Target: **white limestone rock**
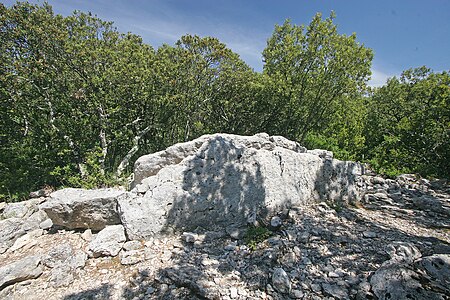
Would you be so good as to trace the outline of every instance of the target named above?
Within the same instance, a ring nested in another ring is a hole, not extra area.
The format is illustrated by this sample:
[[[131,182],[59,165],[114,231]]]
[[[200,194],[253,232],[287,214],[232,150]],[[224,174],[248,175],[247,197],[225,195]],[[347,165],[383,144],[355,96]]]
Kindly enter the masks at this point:
[[[358,163],[334,160],[330,151],[316,150],[305,154],[305,149],[294,142],[280,137],[271,137],[266,134],[259,134],[252,136],[242,136],[226,134],[216,134],[203,136],[190,142],[175,145],[163,151],[141,157],[136,161],[132,193],[120,196],[118,200],[118,208],[121,220],[130,239],[139,239],[174,230],[192,230],[198,227],[207,228],[213,225],[225,228],[231,226],[245,226],[249,217],[255,215],[260,219],[269,218],[276,213],[292,206],[304,206],[316,201],[324,200],[349,202],[357,198],[356,180],[362,169]]]
[[[42,198],[38,199],[32,199],[20,202],[11,203],[7,203],[3,209],[2,218],[6,219],[9,218],[23,218],[25,219],[29,217],[38,210],[38,205],[44,201],[44,200],[45,199]]]
[[[0,267],[0,290],[9,285],[29,279],[33,279],[38,277],[42,274],[43,270],[42,266],[40,265],[40,261],[41,261],[39,256],[30,256],[22,259]]]
[[[63,243],[58,245],[57,245],[49,251],[47,253],[42,259],[42,263],[46,266],[50,268],[59,268],[62,266],[66,266],[73,270],[75,269],[84,267],[87,259],[87,254],[81,250],[76,250],[68,243]]]
[[[43,234],[43,230],[41,229],[37,229],[32,231],[17,239],[13,245],[13,246],[8,250],[12,252],[17,250],[33,242],[35,242],[35,240]]]
[[[0,220],[0,253],[4,253],[8,248],[12,246],[17,239],[22,236],[26,233],[23,227],[24,223],[23,219],[17,218],[9,218],[4,220]]]
[[[290,293],[291,287],[291,283],[289,277],[285,271],[281,268],[275,268],[273,273],[272,276],[272,284],[275,289],[281,293],[286,294]]]
[[[66,188],[52,193],[49,200],[40,205],[40,208],[45,211],[50,219],[52,220],[53,224],[63,226],[69,229],[85,229],[100,230],[104,228],[108,225],[120,224],[120,219],[117,210],[117,197],[125,193],[125,191],[111,188],[105,189],[90,190],[70,188]]]
[[[432,282],[432,285],[436,286],[441,290],[445,291],[446,295],[450,295],[450,254],[433,254],[435,255],[428,256],[421,259],[416,262],[415,265],[417,268],[423,271],[422,273]]]
[[[117,256],[122,247],[126,240],[124,227],[121,225],[112,225],[106,227],[98,233],[96,237],[90,242],[89,247],[90,255],[94,257],[105,256]]]
[[[387,253],[390,257],[392,262],[405,263],[411,263],[413,262],[422,256],[420,251],[413,243],[396,241],[389,244],[386,248]]]

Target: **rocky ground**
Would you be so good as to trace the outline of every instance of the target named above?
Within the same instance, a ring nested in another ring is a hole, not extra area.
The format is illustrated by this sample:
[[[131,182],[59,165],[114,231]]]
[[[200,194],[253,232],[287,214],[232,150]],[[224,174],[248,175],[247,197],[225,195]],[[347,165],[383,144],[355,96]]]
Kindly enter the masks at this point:
[[[31,200],[26,204],[0,206],[2,213],[0,240],[0,299],[450,299],[450,188],[442,182],[431,182],[406,175],[394,181],[374,176],[362,176],[358,186],[364,191],[362,201],[353,207],[344,207],[334,204],[319,203],[305,207],[294,208],[279,213],[267,226],[271,229],[269,238],[263,230],[246,236],[244,230],[229,232],[215,228],[155,238],[145,241],[126,241],[119,230],[115,234],[115,242],[101,241],[101,232],[66,230],[52,226],[47,218],[34,208],[46,198]],[[18,237],[14,234],[20,231],[24,233]],[[15,217],[10,217],[10,212],[16,212]]]

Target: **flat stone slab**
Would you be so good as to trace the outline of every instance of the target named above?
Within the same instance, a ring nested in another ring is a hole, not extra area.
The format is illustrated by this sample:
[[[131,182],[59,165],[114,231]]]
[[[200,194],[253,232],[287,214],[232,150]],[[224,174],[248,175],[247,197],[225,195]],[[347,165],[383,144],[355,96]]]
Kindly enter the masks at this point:
[[[39,277],[42,274],[43,270],[42,266],[40,264],[40,257],[36,256],[31,256],[9,264],[5,266],[0,267],[0,290],[9,285],[22,281]]]
[[[117,197],[125,193],[125,191],[116,189],[104,189],[90,190],[70,188],[66,188],[52,193],[49,200],[40,205],[40,209],[44,210],[55,225],[63,226],[69,229],[85,229],[100,230],[104,228],[108,225],[120,224],[120,220],[117,209]]]

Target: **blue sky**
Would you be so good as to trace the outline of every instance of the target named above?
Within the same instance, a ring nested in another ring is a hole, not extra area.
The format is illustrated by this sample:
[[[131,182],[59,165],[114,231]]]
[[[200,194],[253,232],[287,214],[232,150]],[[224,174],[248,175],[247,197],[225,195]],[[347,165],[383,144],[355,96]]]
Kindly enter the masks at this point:
[[[274,25],[283,23],[289,17],[295,24],[308,24],[316,13],[321,12],[326,18],[333,9],[337,16],[335,20],[340,33],[350,34],[356,32],[358,41],[373,49],[375,54],[372,70],[373,74],[370,84],[375,86],[383,84],[388,77],[396,75],[409,68],[425,65],[436,71],[450,70],[450,0],[342,0],[330,1],[299,0],[295,1],[243,0],[189,0],[129,0],[125,1],[113,0],[48,0],[55,12],[64,15],[69,15],[74,10],[90,11],[105,20],[112,21],[120,32],[131,32],[142,36],[145,42],[157,47],[164,43],[172,44],[185,33],[217,37],[257,71],[262,71],[261,51],[265,48],[267,40],[273,32]],[[8,6],[12,5],[15,1],[8,0],[2,2]],[[35,3],[42,3],[42,1],[29,1]]]

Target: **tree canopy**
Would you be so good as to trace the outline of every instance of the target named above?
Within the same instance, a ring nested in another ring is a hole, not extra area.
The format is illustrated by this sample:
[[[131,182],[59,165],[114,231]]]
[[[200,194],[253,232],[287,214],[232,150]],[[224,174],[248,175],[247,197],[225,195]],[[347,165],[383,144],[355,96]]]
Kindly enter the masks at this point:
[[[0,199],[17,200],[31,191],[47,185],[55,187],[68,186],[96,187],[118,184],[131,172],[134,161],[141,155],[161,150],[175,143],[192,139],[207,133],[222,132],[240,134],[253,134],[261,132],[286,136],[310,147],[326,148],[335,152],[338,158],[370,162],[377,170],[393,175],[403,172],[418,172],[426,176],[449,177],[449,72],[435,73],[424,67],[405,71],[400,78],[391,78],[385,86],[372,90],[367,87],[373,55],[372,50],[359,43],[355,35],[339,34],[333,13],[325,19],[318,13],[307,26],[293,24],[288,19],[284,24],[276,26],[263,52],[264,66],[262,74],[255,72],[222,42],[213,37],[183,36],[173,45],[164,45],[156,49],[146,44],[136,35],[119,33],[111,22],[106,22],[89,13],[75,12],[67,17],[54,14],[49,4],[37,5],[19,2],[10,7],[0,6]]]
[[[362,92],[371,73],[370,68],[373,55],[371,50],[358,43],[355,34],[348,36],[338,34],[337,27],[333,23],[334,13],[324,21],[318,13],[307,27],[294,25],[288,20],[281,26],[275,26],[275,31],[268,41],[267,46],[263,53],[264,63],[264,73],[270,77],[278,88],[274,96],[275,106],[273,111],[276,118],[274,124],[278,132],[287,137],[299,140],[302,144],[309,133],[325,129],[332,120],[337,112],[342,109],[342,105],[345,97],[354,95]]]
[[[385,173],[394,175],[399,172],[411,172],[446,178],[450,178],[450,163],[448,159],[450,154],[450,76],[449,72],[435,73],[425,67],[421,67],[404,71],[400,78],[391,78],[385,86],[375,90],[368,104],[369,109],[367,119],[365,133],[367,137],[366,150],[367,155],[371,160],[372,164]]]

